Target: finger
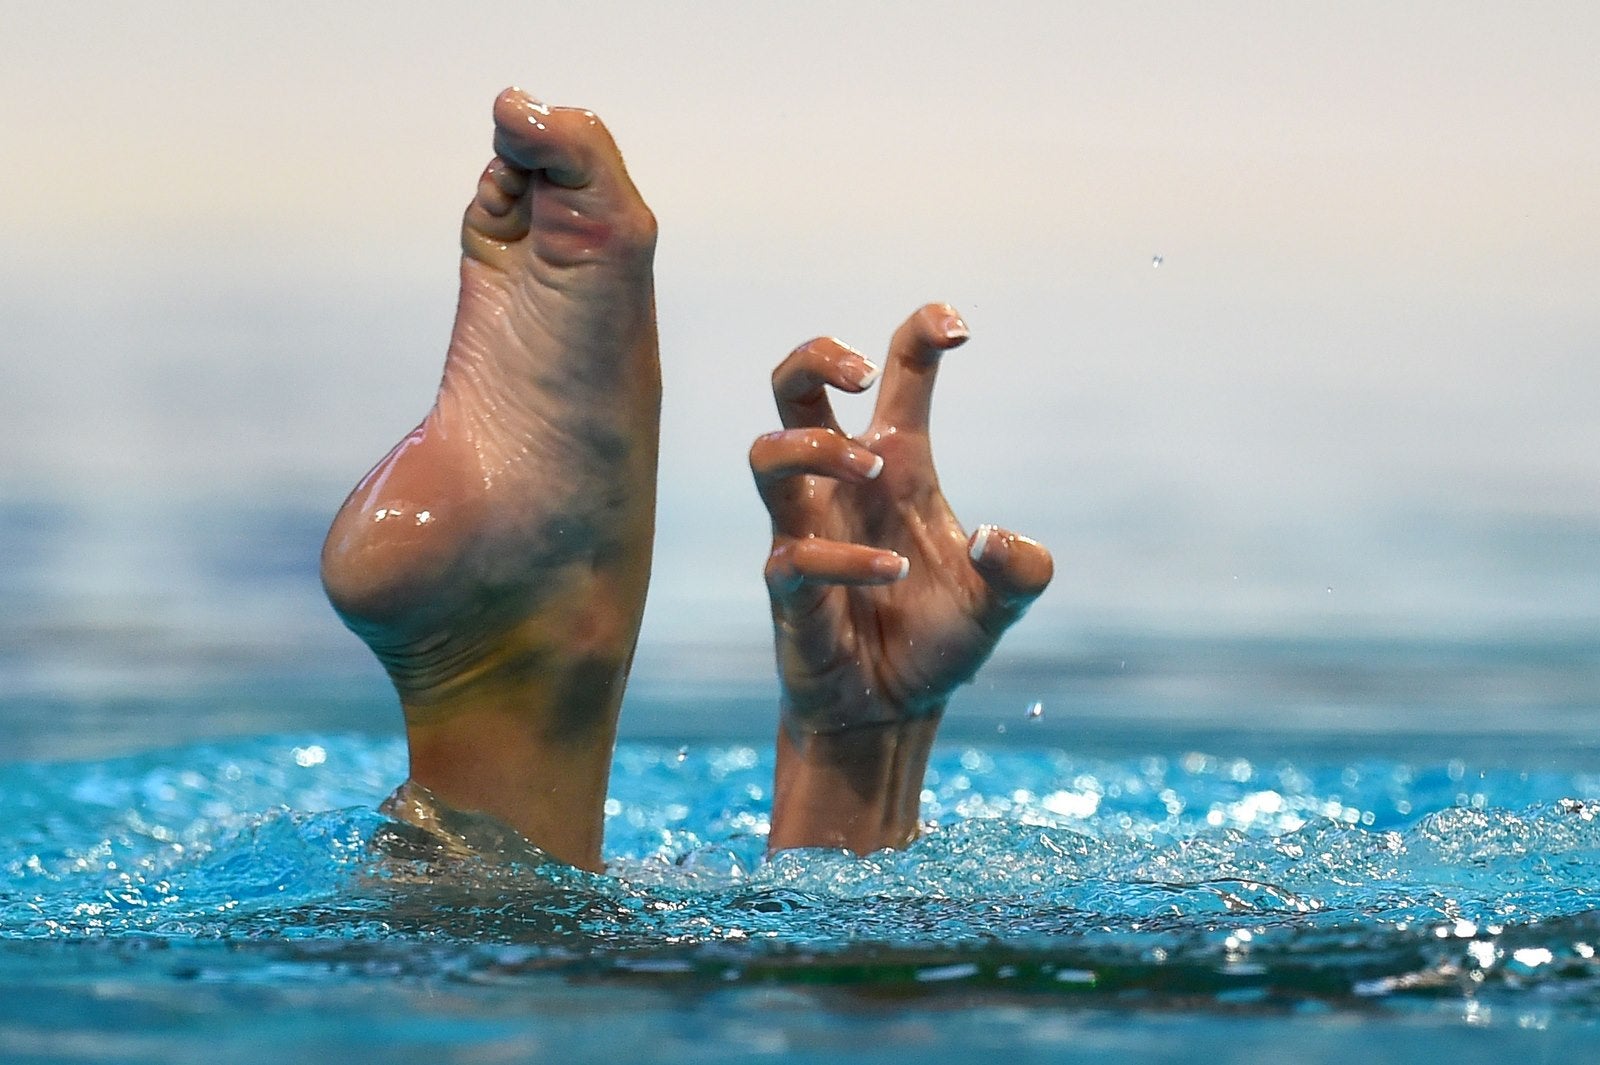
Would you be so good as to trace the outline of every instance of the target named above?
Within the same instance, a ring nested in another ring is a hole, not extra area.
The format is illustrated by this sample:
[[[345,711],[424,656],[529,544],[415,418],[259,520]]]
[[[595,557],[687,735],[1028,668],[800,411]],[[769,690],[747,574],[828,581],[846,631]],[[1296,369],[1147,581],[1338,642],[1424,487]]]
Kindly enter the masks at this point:
[[[1049,551],[1036,541],[991,524],[978,527],[969,541],[969,556],[975,569],[991,593],[977,621],[987,628],[999,630],[1015,621],[1047,587],[1053,577],[1053,560]]]
[[[621,170],[621,160],[606,128],[593,113],[579,109],[549,107],[521,89],[513,87],[503,91],[496,99],[493,112],[495,126],[494,145],[496,153],[512,164],[529,171],[540,171],[553,184],[575,189],[589,186],[599,176],[611,177],[611,169]]]
[[[774,546],[766,565],[765,576],[772,597],[780,602],[790,599],[807,587],[842,585],[863,586],[891,584],[903,579],[909,571],[909,560],[895,552],[863,545],[817,538],[781,538]]]
[[[772,372],[772,387],[781,421],[785,427],[817,426],[839,431],[825,388],[830,385],[848,392],[862,392],[877,380],[883,371],[858,352],[833,338],[817,338],[795,349]]]
[[[934,382],[940,360],[944,352],[965,342],[969,335],[966,324],[949,304],[929,304],[917,311],[900,326],[891,341],[888,362],[873,419],[877,425],[912,431],[924,431],[928,425]]]
[[[810,492],[803,475],[814,475],[857,483],[876,479],[882,471],[884,459],[849,437],[827,429],[811,427],[781,430],[762,435],[750,447],[749,462],[759,493],[772,518],[775,529],[795,535],[806,532],[801,526]]]

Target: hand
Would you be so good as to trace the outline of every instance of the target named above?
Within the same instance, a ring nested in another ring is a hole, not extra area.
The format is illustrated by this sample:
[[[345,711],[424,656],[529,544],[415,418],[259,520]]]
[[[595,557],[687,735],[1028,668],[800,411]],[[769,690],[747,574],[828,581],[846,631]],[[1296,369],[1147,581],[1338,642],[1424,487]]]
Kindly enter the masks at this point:
[[[927,431],[934,379],[943,354],[967,340],[967,327],[950,306],[934,304],[922,308],[902,325],[893,338],[873,419],[865,432],[853,439],[840,430],[825,392],[828,386],[861,393],[878,378],[877,367],[835,339],[817,339],[793,351],[773,373],[773,388],[784,429],[758,438],[750,452],[751,467],[773,524],[774,543],[765,569],[775,626],[782,699],[779,798],[774,807],[774,847],[796,845],[780,837],[785,745],[801,760],[816,737],[833,737],[834,762],[845,755],[839,740],[856,731],[911,726],[925,748],[952,690],[971,678],[1007,629],[1046,587],[1054,570],[1049,552],[1036,542],[988,524],[968,536],[939,489]],[[884,767],[863,764],[837,770],[860,790],[876,786],[866,779]],[[912,754],[918,793],[925,749]],[[862,763],[859,748],[847,757]]]

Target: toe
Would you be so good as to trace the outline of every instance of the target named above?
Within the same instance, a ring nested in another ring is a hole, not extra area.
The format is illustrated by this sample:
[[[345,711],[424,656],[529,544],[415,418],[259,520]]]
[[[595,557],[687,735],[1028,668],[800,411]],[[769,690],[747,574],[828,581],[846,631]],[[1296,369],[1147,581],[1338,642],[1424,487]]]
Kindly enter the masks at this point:
[[[463,223],[463,246],[471,252],[479,240],[502,244],[518,241],[528,234],[531,222],[530,204],[526,195],[528,176],[526,171],[521,171],[497,156],[486,168],[479,180],[473,200],[469,205]]]
[[[526,172],[511,170],[503,159],[496,157],[486,168],[479,181],[477,192],[477,203],[490,215],[497,218],[502,217],[509,213],[526,190],[527,184]]]
[[[567,108],[551,108],[521,89],[512,86],[501,93],[494,103],[495,149],[500,156],[530,171],[540,171],[554,184],[568,188],[582,188],[590,184],[599,169],[602,141],[610,141],[602,126],[592,114]],[[585,131],[584,126],[597,127],[596,132]]]
[[[595,114],[581,109],[547,106],[519,88],[502,91],[494,105],[494,147],[501,165],[487,169],[467,218],[468,253],[494,259],[494,249],[474,249],[470,235],[481,236],[491,242],[515,241],[534,230],[544,239],[543,251],[560,264],[590,262],[602,257],[634,262],[647,261],[655,246],[656,221],[633,185],[609,131]],[[497,223],[494,219],[522,220],[523,226]]]

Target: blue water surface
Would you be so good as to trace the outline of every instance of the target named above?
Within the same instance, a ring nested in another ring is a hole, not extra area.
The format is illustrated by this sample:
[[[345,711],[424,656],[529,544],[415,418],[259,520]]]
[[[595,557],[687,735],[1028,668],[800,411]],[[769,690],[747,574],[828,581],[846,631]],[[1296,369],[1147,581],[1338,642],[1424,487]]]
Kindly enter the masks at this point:
[[[389,1060],[540,1060],[557,1046],[568,1059],[732,1060],[776,1055],[869,1061],[920,1048],[967,1061],[995,1046],[1053,1061],[1131,1050],[1168,1060],[1197,1060],[1207,1044],[1236,1053],[1284,1026],[1313,1032],[1295,1060],[1342,1060],[1350,1038],[1415,1048],[1423,1030],[1470,1036],[1464,1056],[1528,1039],[1553,1049],[1591,1037],[1599,1019],[1600,774],[1498,767],[1491,754],[1424,764],[1373,756],[1345,762],[1248,759],[1190,749],[1100,759],[1057,750],[948,745],[935,758],[924,799],[930,830],[909,849],[862,858],[817,851],[764,856],[772,756],[764,746],[623,744],[607,809],[609,874],[581,874],[528,851],[452,858],[375,810],[405,772],[400,742],[345,734],[241,739],[92,762],[11,764],[0,771],[13,816],[0,828],[5,889],[0,895],[0,1048],[10,1060],[201,1060],[219,1033],[267,1061],[305,1046],[348,1047]]]
[[[608,874],[579,874],[520,846],[465,857],[385,817],[377,808],[406,776],[398,712],[379,670],[321,602],[314,561],[328,506],[68,508],[51,502],[0,505],[0,527],[13,563],[0,577],[0,779],[0,1062],[986,1061],[1554,1061],[1587,1060],[1599,1031],[1600,650],[1581,611],[1528,625],[1535,603],[1501,623],[1303,633],[1264,618],[1257,632],[1094,629],[1019,634],[953,703],[926,784],[926,835],[906,850],[861,858],[817,851],[766,856],[775,694],[760,611],[739,643],[717,646],[679,620],[647,632],[630,688],[606,813]],[[1522,588],[1511,566],[1484,600],[1509,603]]]

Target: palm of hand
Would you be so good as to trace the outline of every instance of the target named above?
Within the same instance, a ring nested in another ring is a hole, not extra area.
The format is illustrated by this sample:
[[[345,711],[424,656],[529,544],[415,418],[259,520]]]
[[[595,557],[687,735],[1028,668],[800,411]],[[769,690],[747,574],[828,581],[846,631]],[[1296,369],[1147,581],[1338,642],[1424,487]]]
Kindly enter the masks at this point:
[[[865,484],[848,484],[812,477],[808,492],[815,504],[816,537],[889,549],[908,561],[906,578],[884,585],[818,585],[812,597],[774,602],[774,616],[786,713],[814,727],[836,727],[925,715],[939,710],[953,689],[968,680],[993,649],[999,634],[985,631],[974,617],[987,591],[969,564],[966,535],[934,481],[931,463],[915,461],[913,447],[899,447],[869,433],[863,439],[886,459],[882,476]]]

